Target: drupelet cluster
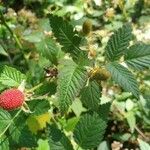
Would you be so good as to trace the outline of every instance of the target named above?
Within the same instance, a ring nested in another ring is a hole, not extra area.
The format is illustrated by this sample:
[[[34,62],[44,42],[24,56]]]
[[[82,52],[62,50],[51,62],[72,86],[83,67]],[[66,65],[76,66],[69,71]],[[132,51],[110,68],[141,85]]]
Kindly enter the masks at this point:
[[[18,89],[12,88],[13,89],[9,89],[4,91],[0,94],[0,107],[6,110],[13,110],[22,106],[25,98],[24,95],[25,94]]]

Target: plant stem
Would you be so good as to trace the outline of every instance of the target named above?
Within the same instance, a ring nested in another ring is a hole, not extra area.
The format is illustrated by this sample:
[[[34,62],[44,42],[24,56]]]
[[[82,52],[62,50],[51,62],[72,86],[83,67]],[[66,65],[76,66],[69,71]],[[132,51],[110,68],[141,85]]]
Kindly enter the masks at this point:
[[[26,91],[29,92],[33,92],[34,91],[43,85],[43,83],[39,83],[39,84],[28,90]]]
[[[20,109],[10,121],[10,122],[6,127],[4,131],[0,134],[0,138],[4,135],[7,130],[13,122],[16,117],[21,113],[22,109]]]
[[[77,150],[79,150],[79,144],[76,149]]]
[[[22,54],[25,60],[25,62],[28,66],[27,60],[25,56],[23,51],[23,47],[20,41],[15,33],[14,33],[5,20],[3,13],[0,11],[0,17],[1,23],[5,26],[12,36],[14,40],[18,46],[20,50],[20,51]]]
[[[8,30],[9,31],[16,42],[17,44],[21,51],[23,48],[23,47],[21,43],[16,35],[11,29],[8,25],[7,22],[6,22],[2,12],[0,10],[0,18],[2,22],[2,23]]]
[[[30,98],[32,99],[28,99],[25,101],[31,101],[35,100],[39,99],[37,100],[42,100],[47,98],[49,93],[47,93],[41,96],[35,97]]]
[[[58,126],[59,126],[56,120],[52,114],[51,116],[51,120]]]
[[[135,129],[146,141],[148,139],[144,134],[137,126],[138,125],[135,125]]]

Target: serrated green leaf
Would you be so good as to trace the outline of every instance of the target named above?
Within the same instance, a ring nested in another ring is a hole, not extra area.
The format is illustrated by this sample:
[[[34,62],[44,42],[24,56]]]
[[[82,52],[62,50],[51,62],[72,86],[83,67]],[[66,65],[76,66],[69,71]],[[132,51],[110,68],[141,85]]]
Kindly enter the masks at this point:
[[[87,114],[83,115],[77,124],[74,130],[74,138],[77,144],[83,148],[84,149],[90,149],[95,147],[99,145],[101,140],[102,140],[104,132],[105,132],[106,124],[106,122],[101,119],[98,114],[94,113],[93,115]]]
[[[62,45],[67,48],[66,51],[68,51],[68,47],[69,48],[73,45],[75,47],[76,47],[73,42],[73,38],[75,34],[74,29],[73,31],[73,26],[66,21],[61,17],[50,15],[49,14],[50,24],[52,28],[52,30],[55,36],[60,43]]]
[[[11,142],[10,143],[10,147],[14,147],[12,148],[17,149],[23,147],[36,147],[37,145],[37,140],[35,136],[30,132],[26,124],[26,120],[28,116],[22,112],[21,113],[15,120],[14,119],[10,127],[9,128],[9,133],[11,136],[9,138]]]
[[[150,45],[142,44],[138,44],[131,46],[127,51],[125,57],[125,64],[126,62],[128,66],[136,70],[140,70],[147,69],[150,67]]]
[[[90,109],[95,110],[97,110],[100,103],[101,89],[99,84],[95,81],[90,81],[88,86],[85,87],[81,92],[81,100],[84,105],[85,106]]]
[[[81,36],[80,38],[75,30],[74,32],[74,29],[72,25],[70,24],[65,20],[61,17],[50,15],[49,14],[50,24],[52,28],[52,30],[59,43],[63,46],[62,50],[67,53],[70,53],[73,58],[76,59],[80,56],[80,54],[84,53],[79,47],[79,45],[81,41]]]
[[[150,150],[150,145],[144,141],[140,139],[138,139],[139,145],[140,146],[140,150]]]
[[[57,89],[58,93],[59,105],[62,112],[63,112],[67,111],[69,107],[74,99],[79,93],[81,89],[82,89],[85,84],[87,80],[87,73],[86,69],[82,66],[77,64],[70,60],[62,62],[64,64],[62,68],[59,70],[58,79],[58,87]]]
[[[14,68],[4,65],[5,66],[0,66],[0,82],[4,85],[15,87],[16,85],[16,87],[20,85],[23,80],[25,80],[25,78],[26,78],[24,74],[21,73],[21,72]]]
[[[46,58],[52,62],[52,63],[57,64],[57,59],[58,53],[60,50],[56,44],[53,40],[49,38],[46,38],[42,40],[42,41],[35,44],[38,51],[38,52],[42,54],[42,56],[46,57]]]
[[[70,141],[69,140],[64,133],[63,133],[58,129],[54,126],[52,125],[50,126],[49,124],[48,129],[50,133],[49,134],[49,142],[50,150],[73,150],[73,148]]]
[[[2,133],[7,126],[8,125],[11,123],[11,115],[6,111],[2,109],[0,109],[0,135]],[[1,138],[1,137],[0,136],[0,138]]]
[[[132,29],[130,24],[128,24],[124,25],[121,29],[120,27],[110,38],[108,42],[106,47],[106,51],[105,53],[107,57],[110,61],[112,61],[116,60],[122,55],[129,45],[129,43],[133,36],[132,35]]]
[[[101,104],[98,109],[98,113],[101,119],[102,119],[106,121],[108,120],[108,116],[110,109],[111,104],[112,103],[108,102],[104,104]]]
[[[10,139],[11,138],[10,142],[11,140],[13,144],[14,141],[15,143],[19,143],[19,139],[21,132],[22,128],[23,129],[25,125],[26,124],[21,122],[25,122],[25,121],[27,117],[22,111],[19,116],[14,120],[13,121],[10,126],[9,129],[9,134],[11,135]]]
[[[33,100],[28,103],[30,109],[33,113],[35,115],[40,115],[45,113],[48,112],[49,108],[50,110],[50,105],[48,101],[44,99],[40,100],[42,99],[37,100],[39,99],[35,100]]]
[[[9,150],[9,144],[8,137],[4,136],[3,135],[0,139],[0,149],[3,150]]]
[[[9,132],[11,135],[11,140],[13,144],[14,140],[16,144],[17,143],[18,145],[19,141],[19,137],[21,133],[21,129],[23,129],[19,127],[13,122],[9,128]]]
[[[23,147],[28,147],[28,148],[32,147],[36,147],[37,145],[37,140],[35,136],[29,131],[28,127],[21,124],[18,126],[14,124],[12,124],[11,128],[10,126],[10,130],[11,138],[10,136],[12,146],[14,147],[15,144],[15,147],[18,147],[15,149]]]
[[[32,147],[36,147],[37,145],[37,140],[35,136],[31,133],[27,127],[26,125],[21,131],[21,135],[19,137],[19,143],[20,147],[29,147],[27,148]]]
[[[119,64],[115,63],[111,63],[107,65],[107,68],[110,72],[114,81],[120,85],[124,90],[130,92],[135,96],[138,98],[139,96],[139,91],[138,84],[135,78],[131,72],[126,68]]]

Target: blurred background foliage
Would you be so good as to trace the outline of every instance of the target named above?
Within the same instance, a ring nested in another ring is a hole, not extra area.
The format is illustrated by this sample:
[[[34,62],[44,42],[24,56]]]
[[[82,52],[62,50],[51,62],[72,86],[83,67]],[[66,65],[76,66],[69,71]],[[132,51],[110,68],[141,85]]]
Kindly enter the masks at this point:
[[[133,27],[133,31],[136,41],[142,42],[150,44],[150,0],[18,0],[0,0],[0,9],[4,14],[5,20],[16,36],[23,47],[21,47],[11,38],[12,34],[1,22],[0,27],[0,64],[7,64],[12,65],[27,74],[28,80],[31,85],[28,85],[29,87],[38,84],[38,82],[43,81],[44,75],[44,68],[52,67],[52,62],[49,62],[47,58],[42,55],[42,50],[47,52],[49,44],[48,39],[53,37],[47,16],[50,13],[62,16],[73,24],[79,32],[81,31],[83,22],[88,19],[92,22],[92,32],[87,36],[86,41],[83,41],[83,48],[91,53],[92,56],[96,54],[95,58],[98,64],[102,64],[105,60],[103,55],[106,44],[112,32],[120,27],[127,22],[131,22]],[[109,125],[104,139],[109,140],[112,149],[119,148],[129,148],[136,149],[138,144],[135,140],[137,137],[142,139],[147,142],[150,142],[150,71],[145,70],[136,74],[137,79],[140,84],[140,89],[142,94],[138,102],[130,93],[124,92],[117,86],[111,83],[103,83],[103,88],[104,96],[100,99],[105,103],[112,100],[109,97],[110,95],[114,97],[110,115],[109,116]],[[70,118],[68,122],[63,118],[60,119],[60,123],[70,132],[78,119],[78,118]],[[78,115],[85,110],[77,100],[76,104],[72,105],[74,113]],[[57,64],[57,59],[60,58],[64,55],[60,50],[60,46],[53,44],[54,50],[57,49],[57,58],[53,59],[53,62]],[[48,87],[52,86],[56,88],[55,82],[51,84],[47,83],[44,85]],[[107,144],[105,140],[99,147],[99,150],[105,145],[105,148]],[[44,86],[42,94],[47,92]],[[1,91],[7,87],[0,86]],[[39,143],[43,143],[39,147],[44,143],[40,139]],[[88,43],[85,47],[84,42]],[[21,48],[23,53],[18,50]],[[24,56],[28,62],[25,62]],[[78,105],[78,113],[76,108]]]

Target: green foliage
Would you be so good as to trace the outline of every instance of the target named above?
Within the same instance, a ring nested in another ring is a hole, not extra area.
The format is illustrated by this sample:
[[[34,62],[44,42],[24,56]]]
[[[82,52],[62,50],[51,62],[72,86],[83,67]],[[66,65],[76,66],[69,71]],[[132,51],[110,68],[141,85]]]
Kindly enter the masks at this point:
[[[131,134],[129,133],[121,134],[123,133],[117,133],[113,135],[113,137],[116,141],[117,140],[124,142],[129,140],[130,137],[131,139]]]
[[[110,149],[108,145],[107,141],[104,141],[99,144],[101,145],[99,145],[97,150],[109,150]]]
[[[2,136],[0,139],[0,149],[9,150],[9,142],[7,137],[6,136]]]
[[[36,147],[37,145],[36,137],[31,133],[27,127],[25,127],[21,130],[21,134],[19,138],[19,146],[22,147]]]
[[[50,105],[48,101],[44,99],[40,100],[33,100],[29,102],[31,112],[32,111],[34,111],[35,116],[36,115],[40,115],[45,113],[50,109]]]
[[[139,70],[148,69],[150,66],[150,45],[142,44],[136,44],[132,46],[127,50],[125,57],[125,61],[129,67],[134,68],[132,69]]]
[[[0,130],[0,135],[4,130],[11,122],[11,116],[7,111],[0,109],[0,125],[1,123]],[[1,137],[0,136],[0,138],[1,138]]]
[[[79,120],[79,117],[74,117],[72,118],[67,120],[65,128],[66,131],[73,131],[75,127]]]
[[[131,111],[132,112],[128,112],[126,115],[127,121],[129,125],[131,131],[133,134],[135,127],[136,123],[136,119],[134,113]]]
[[[49,145],[51,150],[61,150],[59,149],[64,150],[73,150],[73,148],[70,141],[69,140],[65,135],[64,133],[63,133],[58,129],[54,126],[50,126],[48,127],[49,129],[49,133],[50,131],[49,136]]]
[[[150,150],[150,145],[142,140],[140,139],[138,139],[139,145],[141,150]]]
[[[65,61],[60,65],[63,65],[61,69],[59,70],[58,79],[58,87],[57,89],[59,101],[59,106],[62,112],[66,112],[74,99],[79,94],[81,89],[82,89],[86,82],[87,78],[87,72],[84,66],[77,65],[77,64],[70,60],[66,61]]]
[[[97,110],[100,103],[101,89],[99,84],[95,81],[90,81],[88,86],[85,87],[81,92],[81,100],[86,107],[93,110]]]
[[[33,32],[35,33],[28,34],[23,36],[23,39],[29,42],[34,43],[42,42],[43,36],[44,36],[43,33],[39,32]],[[44,41],[43,40],[43,42],[44,42]]]
[[[126,68],[119,64],[115,63],[111,63],[107,65],[107,68],[111,73],[113,80],[117,83],[125,90],[129,92],[133,92],[131,93],[138,98],[139,96],[139,90],[138,85],[136,80],[130,71]]]
[[[0,82],[5,85],[13,87],[18,86],[20,85],[23,80],[25,80],[25,78],[26,78],[24,74],[23,74],[19,71],[17,69],[4,65],[6,66],[0,66]]]
[[[37,149],[35,150],[49,150],[49,147],[48,142],[49,141],[45,140],[40,139],[38,142],[38,146],[39,145]]]
[[[49,38],[46,38],[44,39],[40,42],[36,43],[36,47],[39,53],[40,53],[54,64],[57,64],[58,59],[57,61],[58,54],[60,50],[53,40]]]
[[[29,147],[27,148],[32,147],[36,147],[37,145],[36,137],[30,132],[26,125],[24,128],[19,128],[19,130],[17,126],[13,128],[11,129],[13,130],[9,130],[12,132],[10,132],[13,136],[11,137],[14,137],[10,140],[14,143],[12,143],[13,147],[15,144],[15,147]]]
[[[7,53],[2,46],[1,44],[0,46],[0,54],[5,56],[9,56],[8,55]]]
[[[24,115],[26,114],[21,113],[21,115],[15,120],[13,120],[11,125],[9,129],[9,134],[12,136],[8,137],[9,139],[10,146],[14,147],[14,149],[17,148],[15,149],[22,147],[33,147],[37,146],[37,140],[36,138],[31,132],[27,126],[26,123],[27,116]]]
[[[70,53],[71,55],[74,59],[78,59],[79,55],[84,52],[79,48],[80,43],[82,38],[78,35],[76,31],[74,31],[74,29],[72,25],[66,21],[61,17],[50,15],[49,14],[50,24],[52,28],[52,30],[59,43],[63,46],[62,50],[67,53]]]
[[[107,121],[108,119],[108,115],[110,108],[111,104],[112,103],[108,102],[104,104],[101,104],[98,109],[98,113],[100,117],[100,118]]]
[[[143,18],[149,18],[148,1],[135,0],[106,2],[102,1],[65,0],[57,1],[28,0],[20,2],[12,1],[8,3],[3,1],[0,8],[0,90],[1,92],[12,87],[24,89],[25,102],[22,107],[15,110],[7,111],[0,108],[0,150],[32,149],[39,150],[73,150],[94,149],[103,150],[114,149],[115,144],[123,149],[136,149],[140,147],[141,150],[149,149],[146,136],[150,129],[150,119],[149,102],[150,96],[149,92],[150,78],[149,72],[150,64],[150,47],[148,39],[148,22]],[[144,42],[140,42],[142,37]],[[131,24],[126,22],[130,20]],[[141,134],[143,138],[140,141]],[[136,8],[139,4],[140,8]],[[134,23],[138,20],[138,24]],[[132,33],[132,26],[133,30],[134,36]]]
[[[106,47],[106,53],[105,51],[107,58],[111,61],[113,61],[119,59],[120,57],[125,51],[129,45],[129,43],[132,38],[133,37],[131,31],[132,33],[132,29],[130,24],[128,24],[124,25],[121,29],[120,27],[110,38]]]
[[[80,117],[81,114],[86,111],[85,107],[83,107],[81,100],[77,98],[77,99],[74,100],[71,106],[71,108],[73,112],[76,116],[76,117]]]
[[[101,119],[98,114],[95,113],[91,115],[90,114],[86,114],[82,116],[75,128],[74,131],[74,138],[75,140],[82,148],[87,149],[93,148],[99,145],[99,144],[103,137],[103,135],[105,131],[106,126],[106,122]]]

